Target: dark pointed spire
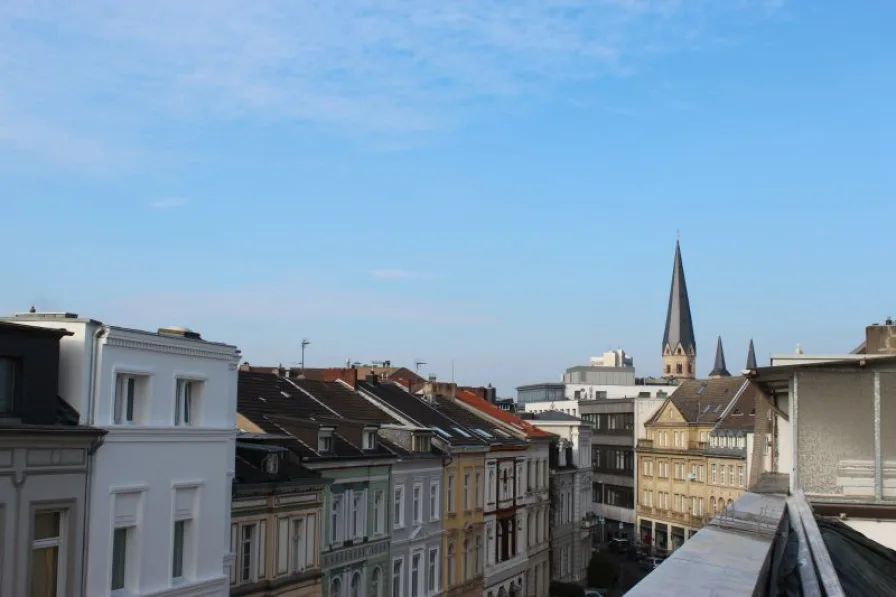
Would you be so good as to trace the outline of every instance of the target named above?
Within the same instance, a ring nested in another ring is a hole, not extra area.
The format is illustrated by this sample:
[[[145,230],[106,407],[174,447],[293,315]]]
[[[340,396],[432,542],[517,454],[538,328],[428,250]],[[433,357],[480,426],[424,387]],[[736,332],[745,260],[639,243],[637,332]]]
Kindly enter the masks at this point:
[[[679,242],[677,238],[675,251],[672,278],[663,343],[663,350],[675,351],[680,343],[686,354],[696,354],[696,343],[683,265]]]
[[[717,345],[714,366],[709,375],[710,378],[717,377],[730,377],[731,375],[727,369],[726,366],[722,342],[720,335],[717,341]]]
[[[746,369],[749,370],[756,369],[757,365],[754,347],[753,339],[750,339],[748,350],[747,360],[746,365]]]

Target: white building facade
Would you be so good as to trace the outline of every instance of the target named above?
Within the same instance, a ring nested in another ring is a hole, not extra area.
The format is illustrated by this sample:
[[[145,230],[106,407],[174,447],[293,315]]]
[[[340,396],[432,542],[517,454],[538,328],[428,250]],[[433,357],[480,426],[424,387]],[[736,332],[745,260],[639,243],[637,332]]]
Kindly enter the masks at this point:
[[[70,314],[17,314],[14,322],[48,328],[64,328],[74,334],[61,340],[60,393],[80,413],[81,423],[108,430],[102,446],[95,453],[86,506],[87,546],[83,594],[94,596],[214,597],[228,595],[230,503],[233,474],[238,362],[241,353],[234,346],[204,341],[195,333],[178,327],[149,332],[105,325]]]

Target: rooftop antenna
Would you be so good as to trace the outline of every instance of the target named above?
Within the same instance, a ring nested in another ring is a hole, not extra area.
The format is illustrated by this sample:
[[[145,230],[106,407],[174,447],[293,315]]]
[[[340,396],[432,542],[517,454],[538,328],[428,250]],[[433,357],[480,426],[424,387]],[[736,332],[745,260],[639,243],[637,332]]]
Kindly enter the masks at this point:
[[[419,370],[420,366],[428,364],[423,360],[419,358],[415,360],[415,371],[419,373]]]
[[[455,370],[454,359],[452,359],[451,362],[451,382],[455,384]]]
[[[301,342],[301,360],[300,364],[302,373],[304,374],[305,366],[305,349],[311,342],[307,338],[303,338]]]

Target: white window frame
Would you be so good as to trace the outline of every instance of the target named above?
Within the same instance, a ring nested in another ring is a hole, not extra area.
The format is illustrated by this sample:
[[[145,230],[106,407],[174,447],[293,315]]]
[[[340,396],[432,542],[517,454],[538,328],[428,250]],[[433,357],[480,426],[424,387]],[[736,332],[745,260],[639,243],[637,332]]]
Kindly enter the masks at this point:
[[[423,589],[424,587],[425,566],[423,560],[423,550],[419,549],[412,552],[410,556],[410,564],[408,569],[409,593],[409,597],[424,597]],[[419,558],[417,569],[417,584],[414,583],[414,563],[416,558]]]
[[[288,568],[292,574],[306,570],[309,566],[307,560],[308,526],[308,521],[306,517],[303,516],[299,517],[293,517],[289,519]],[[302,533],[296,533],[298,527]]]
[[[110,570],[109,585],[111,589],[111,595],[126,595],[128,592],[133,560],[129,556],[133,556],[133,551],[134,535],[136,532],[136,527],[132,525],[122,525],[113,527],[110,555]],[[121,587],[113,588],[114,575],[115,547],[115,534],[118,532],[124,532],[124,567]]]
[[[333,545],[344,542],[345,538],[345,494],[331,494],[330,512],[328,512],[328,516],[330,523],[330,544]]]
[[[429,595],[436,595],[440,588],[440,570],[439,547],[433,547],[428,550],[427,558],[427,587]],[[429,566],[432,562],[433,566]]]
[[[422,491],[423,487],[422,483],[414,483],[412,487],[412,520],[413,524],[423,524],[423,502]]]
[[[178,518],[173,521],[172,528],[172,545],[171,578],[173,584],[183,583],[189,576],[189,568],[188,545],[190,541],[190,534],[191,530],[190,523],[192,522],[190,518]],[[177,535],[178,524],[182,529],[180,539],[181,543],[180,548],[180,574],[175,574],[176,563]]]
[[[257,578],[257,570],[259,526],[257,522],[238,524],[236,557],[237,573],[237,584],[241,584],[254,582]],[[244,547],[248,544],[249,576],[244,579]],[[244,538],[244,530],[248,528],[251,529],[248,541]]]
[[[393,490],[393,499],[392,503],[393,519],[393,528],[398,529],[404,528],[405,524],[405,512],[404,489],[404,485],[396,485]],[[398,517],[395,517],[396,507],[397,506]]]
[[[371,450],[375,449],[376,445],[376,430],[370,430],[364,429],[362,437],[362,450]]]
[[[68,549],[67,524],[68,510],[59,508],[34,510],[32,514],[32,526],[31,553],[38,550],[56,548],[56,597],[66,597],[66,577]],[[55,514],[59,514],[57,536],[43,539],[35,539],[33,535],[34,519],[40,514]],[[31,570],[29,566],[28,572],[29,586],[30,591]],[[0,512],[6,512],[1,508]]]
[[[449,513],[455,513],[454,494],[454,483],[455,477],[454,473],[450,473],[447,477],[446,498],[446,511]]]
[[[463,479],[463,511],[467,511],[471,510],[470,505],[469,493],[470,489],[470,472],[465,471]]]
[[[113,400],[113,425],[134,425],[139,423],[141,402],[145,393],[145,386],[148,382],[146,375],[126,372],[117,372]],[[133,392],[129,392],[129,382],[133,382],[130,388]]]
[[[366,498],[366,489],[359,492],[352,492],[351,499],[351,520],[348,521],[352,532],[350,538],[354,540],[362,539],[366,534],[366,509],[367,505]]]
[[[326,454],[333,452],[334,440],[334,431],[327,429],[322,429],[318,431],[318,441],[317,452]]]
[[[385,531],[385,518],[384,514],[385,510],[384,495],[382,488],[374,491],[374,526],[373,535],[376,537],[383,535]]]
[[[430,486],[430,496],[429,500],[430,508],[430,521],[438,521],[440,517],[439,483],[438,481],[431,481]]]
[[[174,426],[191,426],[194,424],[196,411],[196,400],[199,392],[201,381],[187,378],[178,378],[176,381],[176,388],[174,422]]]
[[[404,569],[403,565],[404,561],[404,557],[397,557],[392,560],[390,574],[392,597],[404,597]],[[398,570],[396,575],[396,563],[398,566]],[[399,581],[396,583],[396,578]]]

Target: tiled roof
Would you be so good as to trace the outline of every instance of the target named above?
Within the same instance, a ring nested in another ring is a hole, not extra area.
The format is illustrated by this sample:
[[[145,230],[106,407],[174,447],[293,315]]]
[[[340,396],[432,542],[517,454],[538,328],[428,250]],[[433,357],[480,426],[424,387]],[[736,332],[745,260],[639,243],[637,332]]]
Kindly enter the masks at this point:
[[[285,444],[298,456],[323,458],[344,457],[389,456],[390,452],[378,446],[376,450],[361,450],[364,425],[396,422],[392,418],[338,382],[321,382],[306,380],[287,380],[270,373],[250,371],[239,371],[237,411],[268,433],[289,435],[292,439]],[[317,452],[318,429],[322,426],[331,426],[335,428],[332,454],[321,454]]]
[[[264,460],[267,455],[272,453],[269,448],[283,448],[282,442],[256,441],[238,441],[236,447],[235,471],[234,482],[238,484],[248,484],[297,481],[309,483],[324,483],[321,475],[298,464],[288,453],[281,457],[276,474],[271,474],[266,471],[264,465]]]
[[[539,429],[510,412],[502,409],[465,390],[456,392],[457,399],[467,405],[504,423],[521,432],[530,439],[543,438],[549,438],[553,435],[540,429]]]
[[[675,392],[668,398],[688,423],[714,424],[745,382],[746,378],[742,376],[734,376],[715,379],[697,380],[683,380]],[[656,413],[648,420],[647,424],[654,422],[662,409],[658,409]]]
[[[450,416],[436,404],[432,405],[422,398],[410,393],[401,386],[390,382],[382,382],[372,383],[359,381],[358,388],[372,395],[380,400],[390,408],[401,413],[421,427],[426,427],[433,430],[442,439],[456,446],[471,445],[469,446],[485,445],[484,439],[464,428],[462,424]]]
[[[755,384],[747,383],[743,390],[737,398],[736,401],[725,410],[721,419],[716,425],[716,429],[745,430],[749,431],[754,429],[756,420],[755,411],[757,397],[759,390]]]
[[[497,427],[472,411],[457,403],[454,399],[437,396],[435,399],[437,408],[447,416],[461,424],[465,428],[482,438],[491,445],[516,445],[525,444],[525,440],[521,440],[502,429]]]
[[[326,406],[345,418],[362,421],[382,423],[398,423],[395,419],[379,408],[341,383],[303,379],[291,379],[290,382],[309,393]]]

